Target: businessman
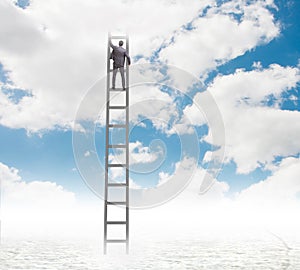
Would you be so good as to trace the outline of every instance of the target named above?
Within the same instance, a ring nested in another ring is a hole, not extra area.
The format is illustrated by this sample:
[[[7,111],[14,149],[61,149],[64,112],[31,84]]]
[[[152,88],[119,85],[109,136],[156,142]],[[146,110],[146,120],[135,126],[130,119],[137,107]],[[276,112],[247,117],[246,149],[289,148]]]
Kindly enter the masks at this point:
[[[121,39],[119,42],[119,46],[114,46],[110,40],[110,46],[111,46],[113,50],[111,54],[110,58],[113,59],[113,67],[112,86],[113,90],[115,87],[115,83],[117,71],[120,70],[122,81],[122,86],[124,91],[125,89],[125,79],[124,72],[125,56],[127,60],[127,64],[130,65],[131,63],[130,57],[129,56],[126,51],[122,46],[123,46],[123,42]]]

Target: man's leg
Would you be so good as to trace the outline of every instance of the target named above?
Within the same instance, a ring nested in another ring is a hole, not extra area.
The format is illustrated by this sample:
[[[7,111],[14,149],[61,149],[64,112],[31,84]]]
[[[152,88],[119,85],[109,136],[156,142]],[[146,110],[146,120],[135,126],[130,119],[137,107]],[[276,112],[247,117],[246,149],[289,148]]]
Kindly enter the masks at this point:
[[[125,88],[125,78],[124,71],[124,67],[120,67],[120,71],[122,80],[122,86],[124,90]]]
[[[116,75],[118,70],[115,66],[113,69],[112,84],[112,88],[115,88]]]

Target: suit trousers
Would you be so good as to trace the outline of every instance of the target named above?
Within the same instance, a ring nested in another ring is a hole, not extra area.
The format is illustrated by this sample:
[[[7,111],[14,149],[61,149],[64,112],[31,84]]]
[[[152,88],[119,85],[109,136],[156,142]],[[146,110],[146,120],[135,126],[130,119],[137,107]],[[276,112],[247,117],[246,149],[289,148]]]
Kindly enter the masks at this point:
[[[125,88],[125,82],[124,67],[114,67],[113,70],[112,83],[112,87],[115,88],[116,75],[118,70],[120,70],[120,72],[122,80],[122,87]]]

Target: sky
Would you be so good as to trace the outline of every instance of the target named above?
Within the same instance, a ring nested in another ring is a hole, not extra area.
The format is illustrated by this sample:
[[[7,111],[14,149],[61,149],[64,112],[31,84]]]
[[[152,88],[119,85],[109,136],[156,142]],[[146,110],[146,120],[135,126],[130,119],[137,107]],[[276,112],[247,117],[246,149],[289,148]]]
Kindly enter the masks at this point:
[[[26,1],[0,0],[0,176],[2,188],[2,222],[15,225],[6,230],[13,235],[18,213],[26,212],[32,218],[38,213],[62,211],[76,218],[75,209],[82,209],[81,214],[88,212],[84,205],[93,205],[97,212],[102,203],[103,165],[105,145],[105,126],[103,105],[105,101],[106,58],[108,33],[128,33],[130,40],[130,55],[132,59],[130,98],[130,180],[132,192],[146,192],[154,189],[153,198],[144,205],[152,207],[177,197],[163,207],[187,207],[191,216],[204,206],[216,205],[221,213],[224,205],[237,205],[243,214],[251,208],[254,214],[263,205],[265,210],[276,211],[276,205],[288,210],[287,224],[300,208],[300,108],[299,93],[300,71],[300,24],[297,18],[300,11],[300,1],[266,0],[251,1],[241,0],[223,1],[217,0],[135,1],[81,0]],[[190,185],[185,189],[174,190],[163,199],[154,191],[169,187],[177,180]],[[199,191],[206,175],[210,175],[212,186],[201,195]],[[86,121],[93,132],[87,129],[81,121]],[[112,177],[117,179],[122,173],[116,172]],[[86,141],[88,145],[85,149],[79,147]],[[249,215],[247,220],[260,219]],[[119,120],[121,115],[115,115],[115,121]],[[116,141],[122,135],[115,134]],[[140,80],[143,84],[135,85]]]

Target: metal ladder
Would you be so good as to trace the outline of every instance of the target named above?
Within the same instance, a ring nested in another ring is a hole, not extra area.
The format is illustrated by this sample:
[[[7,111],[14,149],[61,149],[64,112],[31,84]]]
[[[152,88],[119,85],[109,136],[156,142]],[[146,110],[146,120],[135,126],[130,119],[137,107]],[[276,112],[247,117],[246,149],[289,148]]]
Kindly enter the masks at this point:
[[[105,163],[105,185],[104,218],[104,246],[103,250],[105,255],[107,252],[107,243],[122,243],[126,244],[126,252],[128,255],[129,249],[129,142],[128,138],[129,126],[129,69],[128,64],[126,64],[125,73],[125,90],[122,87],[111,89],[111,77],[110,75],[112,71],[110,57],[111,52],[110,43],[111,40],[126,40],[126,50],[129,54],[129,41],[128,36],[111,36],[109,33],[108,37],[107,58],[107,71],[106,108],[106,140]],[[108,220],[108,205],[116,207],[121,206],[125,206],[126,216],[126,220]],[[125,163],[122,164],[118,163],[109,163],[109,149],[113,148],[121,148],[125,149]],[[108,226],[114,226],[119,225],[125,226],[126,234],[126,239],[108,239]],[[109,171],[117,167],[121,167],[125,169],[125,182],[120,183],[109,181]],[[110,140],[109,140],[112,129],[125,129],[125,144],[110,144]],[[125,91],[125,103],[123,106],[110,106],[110,95],[113,91]],[[125,189],[125,201],[123,200],[113,201],[108,199],[109,190],[117,187]],[[125,123],[117,124],[110,123],[110,112],[117,109],[125,111]]]

